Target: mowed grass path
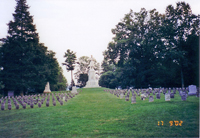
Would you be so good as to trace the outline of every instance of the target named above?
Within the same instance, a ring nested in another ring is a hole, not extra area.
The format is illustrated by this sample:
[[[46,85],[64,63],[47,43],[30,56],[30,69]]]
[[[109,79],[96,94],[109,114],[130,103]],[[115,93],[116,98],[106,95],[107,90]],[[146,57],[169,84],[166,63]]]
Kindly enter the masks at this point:
[[[130,101],[125,101],[125,99],[121,99],[114,95],[104,92],[102,88],[90,88],[81,90],[84,90],[66,103],[65,101],[63,106],[58,105],[56,106],[45,107],[44,103],[40,109],[36,105],[33,110],[32,108],[24,109],[20,108],[19,110],[14,109],[10,110],[0,111],[0,137],[70,137],[117,137],[189,137],[199,137],[199,98],[192,96],[188,97],[187,101],[181,101],[181,97],[176,93],[175,98],[168,102],[165,102],[163,93],[160,100],[156,99],[154,95],[154,102],[149,103],[147,98],[145,101],[140,100],[140,96],[136,98],[136,104],[131,104],[131,94],[130,97]],[[169,121],[183,121],[182,126],[170,126]],[[162,121],[165,123],[158,126],[158,121]]]

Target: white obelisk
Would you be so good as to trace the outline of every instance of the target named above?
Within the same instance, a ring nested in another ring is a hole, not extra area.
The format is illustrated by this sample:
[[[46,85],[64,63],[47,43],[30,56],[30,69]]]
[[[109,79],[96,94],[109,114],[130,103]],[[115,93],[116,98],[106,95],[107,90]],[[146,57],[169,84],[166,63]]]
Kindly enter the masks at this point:
[[[49,82],[48,81],[45,87],[44,93],[51,93]]]

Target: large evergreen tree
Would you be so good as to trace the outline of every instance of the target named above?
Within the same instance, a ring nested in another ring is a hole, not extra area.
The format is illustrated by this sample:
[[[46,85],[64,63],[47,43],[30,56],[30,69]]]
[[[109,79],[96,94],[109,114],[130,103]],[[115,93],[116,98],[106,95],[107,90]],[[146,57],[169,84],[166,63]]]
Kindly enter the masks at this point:
[[[57,79],[54,78],[55,81],[56,79],[56,83],[55,84],[50,86],[52,91],[57,91],[66,90],[67,84],[68,86],[66,78],[64,77],[62,68],[60,67],[59,66],[59,70],[58,74]]]
[[[55,53],[51,52],[52,51],[47,51],[47,47],[44,46],[44,44],[39,43],[39,39],[38,34],[36,31],[36,27],[33,23],[33,16],[31,16],[28,10],[29,8],[27,4],[26,5],[26,0],[16,0],[17,4],[15,8],[15,13],[13,14],[14,20],[8,23],[9,30],[8,31],[8,35],[6,38],[2,39],[3,45],[0,50],[0,65],[2,69],[1,77],[0,77],[5,85],[5,90],[13,90],[23,92],[30,90],[42,91],[44,88],[47,81],[55,83],[53,77],[56,77],[58,74],[57,63],[55,57],[54,59]]]

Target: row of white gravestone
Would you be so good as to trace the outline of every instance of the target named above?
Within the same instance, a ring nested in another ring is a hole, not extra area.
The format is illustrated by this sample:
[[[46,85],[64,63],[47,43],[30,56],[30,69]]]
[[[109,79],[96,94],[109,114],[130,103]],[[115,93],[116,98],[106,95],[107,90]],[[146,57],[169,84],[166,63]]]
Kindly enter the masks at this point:
[[[140,91],[139,93],[135,90],[135,91],[139,97],[140,96],[141,96],[141,101],[142,100],[145,100],[145,98],[149,97],[149,102],[153,102],[154,100],[153,96],[150,96],[150,93],[154,93],[152,94],[155,95],[156,94],[156,95],[156,99],[160,99],[160,95],[162,92],[165,96],[165,101],[170,101],[171,98],[175,98],[174,97],[176,93],[176,89],[174,89],[172,93],[170,90],[167,92],[163,90],[164,91],[157,91],[157,95],[155,91],[148,93],[147,92],[145,93],[142,91],[141,95],[140,95]],[[120,99],[123,99],[124,97],[125,96],[125,100],[128,101],[130,101],[126,99],[130,97],[129,96],[130,90],[109,90],[103,90],[109,92],[112,94],[117,95],[118,98],[120,95]],[[188,95],[186,89],[183,89],[183,92],[180,88],[179,93],[180,97],[181,96],[182,101],[186,101],[187,98],[189,94]],[[134,90],[131,90],[132,92],[132,96],[131,100],[132,102],[130,103],[136,103],[136,94],[133,92]],[[195,96],[199,97],[199,93],[198,89],[194,89],[194,88],[191,90],[191,88],[188,88],[190,94],[192,90],[193,91],[196,90]],[[126,92],[126,91],[128,92],[126,97],[125,94]],[[196,87],[197,86],[192,86],[192,87]]]
[[[174,98],[174,94],[173,97],[171,94],[167,93],[165,95],[165,101],[170,101],[172,97],[173,98]],[[181,96],[182,101],[186,101],[187,97],[187,94],[185,93],[184,92]],[[136,103],[136,95],[135,95],[131,97],[131,102],[132,104]],[[149,102],[153,102],[154,101],[154,97],[153,96],[149,96]],[[141,95],[141,100],[145,100],[146,97]],[[156,95],[156,98],[159,99],[160,99],[160,94]]]

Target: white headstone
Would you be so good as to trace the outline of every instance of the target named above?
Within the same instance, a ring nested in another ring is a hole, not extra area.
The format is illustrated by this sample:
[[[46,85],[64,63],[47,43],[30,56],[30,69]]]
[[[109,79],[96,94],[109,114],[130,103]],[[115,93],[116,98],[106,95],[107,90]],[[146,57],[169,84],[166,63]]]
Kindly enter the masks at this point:
[[[167,93],[165,95],[165,101],[170,101],[170,95],[171,94]]]
[[[51,93],[49,82],[48,81],[45,87],[44,93]]]
[[[198,88],[194,85],[189,85],[189,93],[187,94],[192,95],[196,95],[197,89]]]

